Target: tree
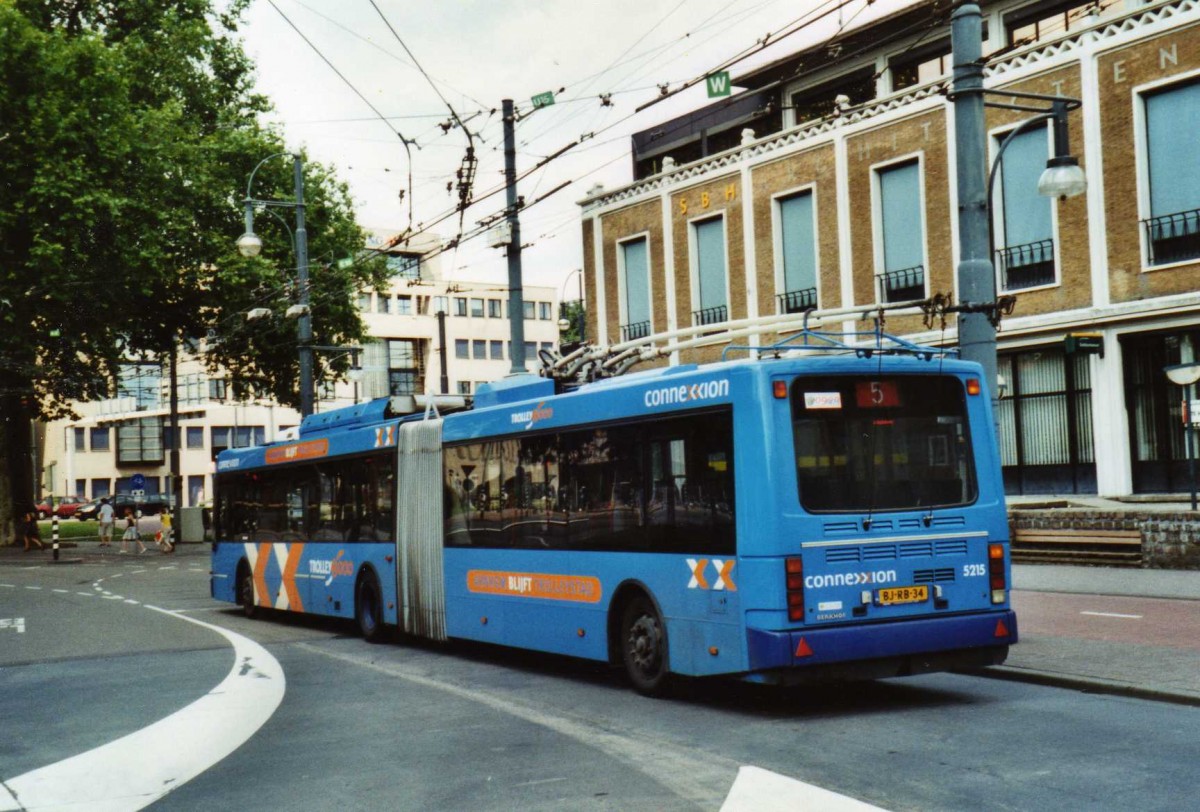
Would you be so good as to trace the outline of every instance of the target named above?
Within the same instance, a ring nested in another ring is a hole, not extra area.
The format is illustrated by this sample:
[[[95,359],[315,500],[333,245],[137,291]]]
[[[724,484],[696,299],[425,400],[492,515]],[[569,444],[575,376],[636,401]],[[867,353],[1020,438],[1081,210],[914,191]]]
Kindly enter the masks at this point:
[[[258,124],[267,102],[253,92],[252,67],[236,38],[237,22],[249,0],[235,0],[220,14],[211,0],[41,0],[0,0],[0,178],[0,373],[0,539],[13,537],[13,510],[33,500],[29,420],[67,414],[70,401],[108,396],[121,358],[140,353],[163,354],[178,341],[213,335],[216,348],[209,360],[255,378],[284,402],[295,402],[296,337],[282,325],[265,324],[250,331],[240,314],[251,302],[283,309],[294,266],[286,236],[268,235],[268,253],[255,261],[239,257],[232,243],[241,230],[241,200],[248,174],[262,158],[283,151],[281,136]],[[317,343],[358,341],[363,328],[351,301],[355,288],[381,283],[382,261],[361,261],[344,270],[319,271],[319,261],[352,255],[364,245],[345,190],[325,168],[308,163],[306,188]],[[286,199],[292,184],[281,159],[280,166],[264,166],[256,181],[255,196]]]

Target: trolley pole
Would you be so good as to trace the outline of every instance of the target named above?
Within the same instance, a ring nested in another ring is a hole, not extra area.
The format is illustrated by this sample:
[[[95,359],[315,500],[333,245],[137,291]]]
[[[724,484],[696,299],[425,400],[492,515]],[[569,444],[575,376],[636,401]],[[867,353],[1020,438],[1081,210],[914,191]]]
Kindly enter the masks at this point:
[[[996,298],[995,276],[990,253],[990,223],[988,219],[983,67],[981,38],[982,28],[980,7],[974,3],[962,3],[952,14],[951,43],[952,47],[956,166],[959,212],[960,257],[957,274],[960,296],[964,304],[977,305],[994,302]],[[968,311],[958,313],[958,336],[962,359],[978,362],[983,368],[983,376],[995,408],[997,400],[998,368],[996,349],[996,329],[986,312]]]
[[[516,191],[516,173],[515,122],[514,105],[512,99],[504,99],[502,103],[506,188],[506,218],[509,225],[509,241],[507,247],[511,352],[511,364],[510,375],[526,374],[525,364],[524,317],[521,258],[521,244],[518,213],[518,199]]]

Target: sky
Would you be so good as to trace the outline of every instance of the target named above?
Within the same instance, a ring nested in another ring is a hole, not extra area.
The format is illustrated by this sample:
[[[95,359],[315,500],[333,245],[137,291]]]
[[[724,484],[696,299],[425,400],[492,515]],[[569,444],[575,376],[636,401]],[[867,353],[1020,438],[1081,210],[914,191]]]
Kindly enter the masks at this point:
[[[333,167],[350,188],[360,225],[390,232],[419,227],[453,211],[458,193],[448,191],[465,156],[467,136],[451,119],[450,106],[471,131],[478,159],[474,192],[499,192],[471,206],[463,218],[463,232],[504,210],[501,99],[513,98],[520,117],[516,127],[518,174],[531,169],[543,158],[578,140],[578,145],[519,182],[518,191],[528,203],[568,181],[572,184],[521,212],[523,283],[555,286],[565,298],[576,298],[582,258],[579,202],[597,182],[611,190],[632,182],[629,134],[709,103],[702,83],[636,114],[635,108],[658,97],[663,83],[673,90],[750,49],[755,53],[730,69],[733,75],[908,5],[902,0],[682,0],[254,0],[239,31],[247,52],[257,65],[257,90],[269,97],[276,111],[267,119],[280,127],[290,149],[302,148],[311,159]],[[504,254],[480,236],[439,257],[446,279],[502,282],[508,278]],[[758,49],[756,42],[826,10],[829,16],[778,43]],[[460,230],[456,213],[431,228],[443,240],[453,239]],[[531,96],[553,90],[556,104],[533,111]],[[611,94],[611,105],[601,104],[601,94]],[[401,138],[410,141],[411,162]]]

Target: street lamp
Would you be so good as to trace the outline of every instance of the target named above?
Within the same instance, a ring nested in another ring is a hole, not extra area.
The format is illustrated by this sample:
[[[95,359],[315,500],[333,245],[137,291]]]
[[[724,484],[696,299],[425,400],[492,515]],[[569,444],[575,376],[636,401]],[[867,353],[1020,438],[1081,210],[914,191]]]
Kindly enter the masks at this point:
[[[302,418],[313,414],[314,387],[313,382],[313,338],[309,291],[307,240],[304,211],[303,164],[301,155],[283,152],[274,154],[260,161],[249,176],[244,203],[245,232],[235,241],[239,252],[247,258],[260,255],[263,245],[262,240],[254,231],[254,206],[292,208],[295,213],[295,230],[292,236],[297,265],[299,301],[288,310],[289,317],[297,317],[297,338],[299,349],[300,381],[300,410]],[[281,201],[255,199],[250,195],[254,177],[260,167],[268,161],[281,156],[293,158],[294,201]]]
[[[1193,414],[1193,387],[1200,378],[1200,363],[1193,362],[1174,365],[1164,367],[1164,371],[1171,382],[1182,387],[1184,396],[1183,409],[1185,452],[1188,462],[1191,502],[1191,511],[1197,511],[1197,486],[1195,464],[1192,447],[1192,435],[1195,416]]]
[[[958,313],[958,332],[961,357],[981,364],[995,404],[998,385],[996,331],[999,318],[1008,303],[997,300],[990,207],[996,171],[1004,150],[1019,133],[1039,123],[1053,120],[1055,152],[1038,182],[1039,194],[1060,197],[1078,195],[1086,190],[1086,179],[1076,159],[1069,154],[1066,113],[1081,106],[1080,100],[1064,97],[1006,91],[990,91],[984,88],[981,10],[975,2],[959,4],[952,15],[951,40],[953,68],[952,92],[947,96],[954,106],[956,170],[959,211],[960,260],[956,269],[961,303],[952,309]],[[1020,123],[1004,140],[985,178],[986,154],[985,106],[1036,113],[1034,117]],[[986,95],[1025,100],[1026,104],[985,102]]]

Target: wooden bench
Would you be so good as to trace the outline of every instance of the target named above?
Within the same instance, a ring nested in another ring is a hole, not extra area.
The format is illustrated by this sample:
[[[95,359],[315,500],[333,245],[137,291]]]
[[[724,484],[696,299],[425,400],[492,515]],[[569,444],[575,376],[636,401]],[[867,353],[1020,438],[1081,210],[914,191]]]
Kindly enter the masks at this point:
[[[1099,564],[1125,566],[1141,566],[1142,535],[1140,530],[1093,530],[1038,528],[1019,528],[1014,531],[1012,542],[1012,560],[1016,562],[1070,563],[1075,564]]]

